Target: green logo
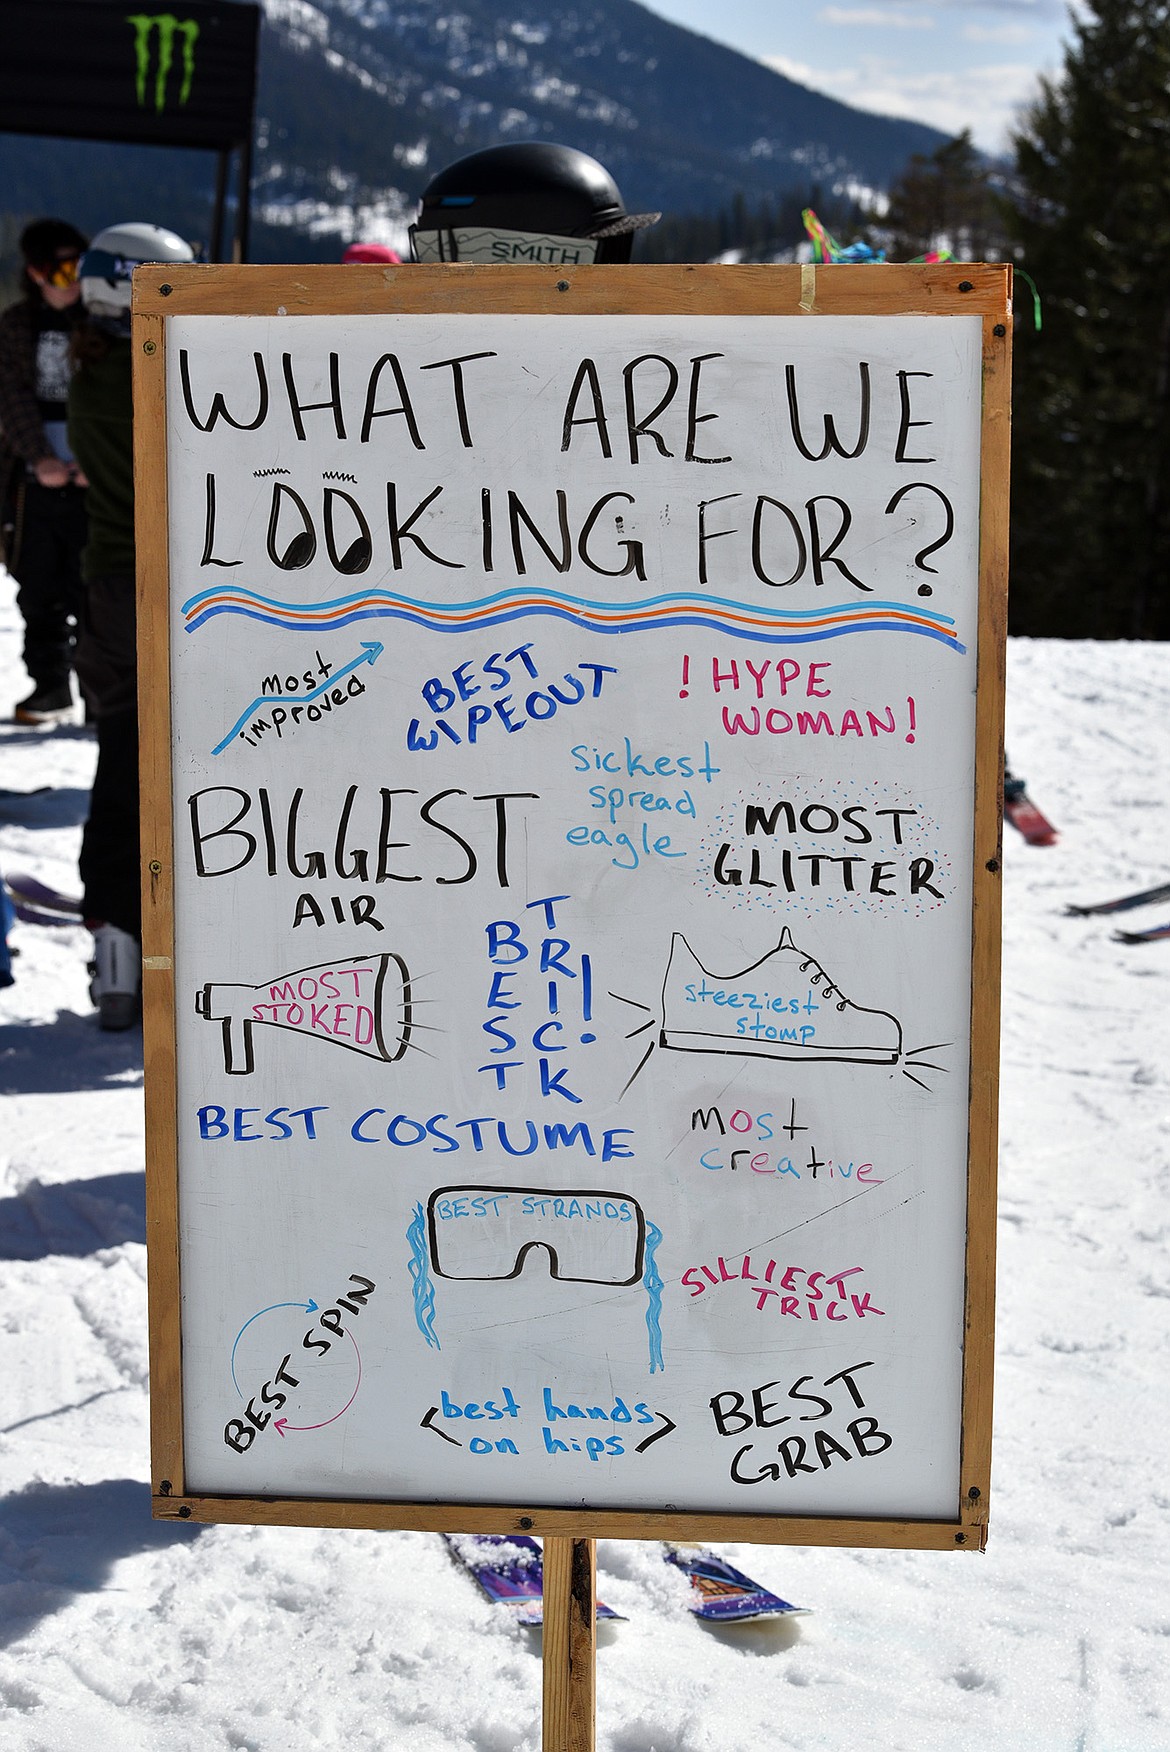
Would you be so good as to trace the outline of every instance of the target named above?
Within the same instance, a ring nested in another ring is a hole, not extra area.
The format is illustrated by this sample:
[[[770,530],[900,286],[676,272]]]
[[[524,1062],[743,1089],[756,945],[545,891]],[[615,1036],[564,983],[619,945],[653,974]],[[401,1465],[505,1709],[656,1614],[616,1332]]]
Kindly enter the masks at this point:
[[[161,113],[166,106],[166,85],[174,60],[176,38],[182,41],[182,79],[178,100],[181,107],[188,101],[195,70],[195,46],[199,33],[199,24],[192,20],[181,20],[170,14],[155,15],[127,15],[126,21],[135,29],[136,90],[139,107],[147,107],[147,84],[152,36],[157,27],[158,37],[158,62],[154,83],[154,105],[156,112]]]

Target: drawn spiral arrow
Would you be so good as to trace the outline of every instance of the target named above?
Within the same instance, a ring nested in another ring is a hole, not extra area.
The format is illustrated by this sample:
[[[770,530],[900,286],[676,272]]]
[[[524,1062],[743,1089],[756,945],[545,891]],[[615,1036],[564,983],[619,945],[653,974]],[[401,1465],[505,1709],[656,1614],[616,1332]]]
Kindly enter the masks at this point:
[[[305,1431],[323,1428],[340,1418],[353,1402],[360,1387],[362,1375],[362,1368],[360,1354],[352,1333],[347,1332],[355,1351],[358,1367],[357,1379],[350,1397],[340,1409],[330,1417],[320,1422],[304,1426],[293,1425],[283,1418],[275,1419],[273,1426],[283,1439],[287,1431]]]
[[[251,1324],[265,1314],[283,1308],[297,1307],[308,1313],[316,1311],[320,1305],[310,1298],[305,1304],[295,1301],[274,1304],[260,1310],[246,1321],[239,1331],[233,1344],[231,1356],[231,1371],[233,1383],[240,1398],[244,1397],[237,1381],[235,1371],[235,1358],[237,1349],[244,1333]]]

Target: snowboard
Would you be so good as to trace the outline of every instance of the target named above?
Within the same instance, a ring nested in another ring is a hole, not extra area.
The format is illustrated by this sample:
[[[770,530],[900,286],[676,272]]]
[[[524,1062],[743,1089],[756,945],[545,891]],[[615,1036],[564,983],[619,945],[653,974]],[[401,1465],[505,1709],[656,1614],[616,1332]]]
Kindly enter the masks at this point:
[[[470,1535],[442,1534],[442,1538],[456,1563],[471,1575],[492,1603],[505,1607],[517,1623],[527,1627],[540,1627],[543,1622],[543,1567],[541,1546],[528,1536]],[[597,1621],[620,1620],[621,1616],[598,1599],[596,1606]]]
[[[3,879],[16,917],[25,923],[46,926],[77,926],[81,921],[81,899],[66,895],[31,876],[21,873],[11,873]]]
[[[1057,831],[1026,793],[1021,793],[1013,799],[1004,801],[1004,817],[1022,836],[1029,845],[1040,847],[1056,844],[1058,837]]]
[[[796,1606],[765,1589],[709,1549],[669,1542],[663,1549],[663,1557],[689,1577],[691,1585],[690,1609],[695,1616],[708,1622],[737,1623],[762,1619],[805,1615],[810,1609]]]

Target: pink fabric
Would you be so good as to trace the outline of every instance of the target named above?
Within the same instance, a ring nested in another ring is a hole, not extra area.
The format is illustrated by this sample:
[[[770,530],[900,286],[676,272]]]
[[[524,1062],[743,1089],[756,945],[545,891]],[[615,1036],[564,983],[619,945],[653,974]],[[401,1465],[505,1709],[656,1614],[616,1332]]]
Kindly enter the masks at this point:
[[[402,259],[398,253],[387,245],[376,243],[354,243],[347,247],[342,258],[343,263],[365,263],[400,264]]]

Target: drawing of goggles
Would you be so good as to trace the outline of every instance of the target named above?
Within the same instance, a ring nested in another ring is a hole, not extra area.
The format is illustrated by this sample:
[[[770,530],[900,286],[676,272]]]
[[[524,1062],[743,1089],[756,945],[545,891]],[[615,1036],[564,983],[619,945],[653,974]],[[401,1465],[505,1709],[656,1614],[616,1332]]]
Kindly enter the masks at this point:
[[[622,1192],[509,1186],[453,1185],[432,1192],[427,1213],[430,1258],[436,1277],[471,1280],[507,1280],[520,1276],[533,1252],[546,1255],[550,1279],[627,1286],[640,1281],[645,1263],[646,1217],[637,1201]]]

